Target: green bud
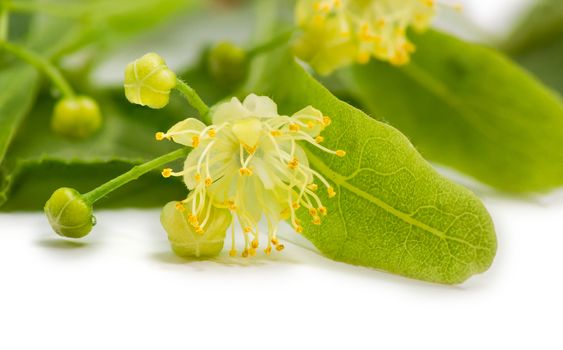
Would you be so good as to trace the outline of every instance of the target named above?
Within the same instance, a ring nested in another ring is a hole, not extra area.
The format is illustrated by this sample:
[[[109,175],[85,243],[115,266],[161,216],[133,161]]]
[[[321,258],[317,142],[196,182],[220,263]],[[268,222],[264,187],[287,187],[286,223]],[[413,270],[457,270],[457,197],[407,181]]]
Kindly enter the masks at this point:
[[[61,236],[71,238],[80,238],[86,236],[91,230],[94,223],[93,210],[91,205],[85,201],[82,195],[74,189],[70,188],[59,188],[54,192],[46,203],[44,209],[45,213],[50,224],[54,231]]]
[[[53,117],[51,121],[51,126],[54,132],[62,136],[77,139],[82,139],[90,136],[100,128],[102,122],[102,118],[100,110],[96,101],[89,97],[84,96],[63,98],[55,105]]]
[[[124,80],[124,89],[126,97],[131,103],[149,107],[155,109],[159,109],[164,107],[168,104],[170,91],[177,85],[176,74],[169,69],[162,57],[155,53],[148,53],[140,58],[130,63],[126,66]]]
[[[247,74],[248,64],[246,52],[241,48],[229,42],[220,42],[213,47],[209,52],[208,63],[209,71],[212,77],[217,81],[225,85],[230,85],[242,81]]]
[[[232,221],[231,211],[211,206],[209,217],[204,227],[199,227],[199,223],[203,222],[205,218],[192,216],[185,207],[179,202],[169,202],[164,207],[161,214],[161,223],[168,235],[171,247],[175,254],[181,257],[188,258],[212,257],[218,255],[223,248],[226,232]]]

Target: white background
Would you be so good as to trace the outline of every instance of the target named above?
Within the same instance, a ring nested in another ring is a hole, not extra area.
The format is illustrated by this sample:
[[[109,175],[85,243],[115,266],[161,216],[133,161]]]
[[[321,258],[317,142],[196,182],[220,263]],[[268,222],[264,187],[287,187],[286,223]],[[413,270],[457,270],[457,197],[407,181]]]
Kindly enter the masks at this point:
[[[128,210],[97,212],[98,224],[92,234],[79,244],[56,238],[42,214],[0,214],[0,349],[118,349],[141,348],[153,349],[244,348],[298,349],[303,348],[376,349],[483,349],[506,348],[561,349],[563,345],[563,197],[561,193],[533,200],[504,198],[479,190],[495,221],[499,243],[497,258],[490,270],[460,286],[450,287],[419,282],[368,269],[333,262],[302,246],[288,243],[284,252],[268,259],[260,255],[250,261],[223,256],[213,261],[185,262],[170,254],[165,234],[159,224],[159,211]],[[475,1],[468,13],[477,14],[484,28],[501,28],[496,26],[517,1],[499,1],[487,10],[481,7],[486,1]]]

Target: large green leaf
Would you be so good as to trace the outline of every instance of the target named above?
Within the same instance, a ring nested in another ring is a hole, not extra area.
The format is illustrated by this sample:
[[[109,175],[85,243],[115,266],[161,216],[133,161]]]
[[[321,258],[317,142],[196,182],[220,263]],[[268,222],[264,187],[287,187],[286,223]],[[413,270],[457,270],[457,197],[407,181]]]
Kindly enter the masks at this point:
[[[506,51],[522,65],[531,71],[539,77],[547,84],[560,93],[563,93],[563,67],[561,63],[563,60],[563,2],[559,0],[539,0],[535,5],[528,15],[523,18],[512,34],[503,46]]]
[[[411,64],[398,68],[379,62],[373,62],[367,65],[354,67],[346,73],[346,84],[360,102],[373,117],[386,120],[406,134],[424,156],[434,161],[453,167],[501,190],[516,192],[546,191],[563,184],[563,106],[560,99],[535,79],[503,56],[493,50],[464,42],[444,34],[431,32],[416,38],[417,51]]]
[[[9,198],[2,210],[34,210],[41,209],[48,196],[58,187],[74,187],[83,192],[88,191],[138,164],[161,155],[173,149],[174,145],[167,142],[158,142],[154,140],[154,133],[159,130],[166,130],[181,116],[175,103],[163,110],[157,111],[127,104],[121,93],[98,96],[104,117],[103,129],[91,138],[81,141],[70,141],[56,135],[51,131],[49,124],[53,102],[50,98],[42,98],[21,127],[0,170],[3,174],[4,180],[0,189],[0,206]],[[179,181],[163,179],[157,172],[147,175],[99,203],[105,207],[128,206],[144,207],[164,205],[169,200],[183,198],[186,194],[185,186]],[[184,102],[181,110],[186,111]]]
[[[308,105],[313,105],[331,117],[333,122],[324,132],[327,147],[347,150],[346,158],[339,158],[319,151],[314,147],[307,148],[310,164],[333,183],[338,195],[331,199],[319,192],[324,205],[328,207],[328,215],[321,226],[314,226],[304,210],[298,213],[305,229],[304,234],[323,254],[335,260],[372,267],[418,279],[449,284],[460,283],[472,275],[487,270],[495,256],[496,240],[492,221],[479,199],[466,189],[442,177],[421,157],[405,137],[393,127],[370,118],[361,111],[339,100],[310,76],[285,51],[271,53],[264,62],[255,64],[253,82],[247,87],[248,91],[270,96],[278,103],[282,113],[292,113]]]

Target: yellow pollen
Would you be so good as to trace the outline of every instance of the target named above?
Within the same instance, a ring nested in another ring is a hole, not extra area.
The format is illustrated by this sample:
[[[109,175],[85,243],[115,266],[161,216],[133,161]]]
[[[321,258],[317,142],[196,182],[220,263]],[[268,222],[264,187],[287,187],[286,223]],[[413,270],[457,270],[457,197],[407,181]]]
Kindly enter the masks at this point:
[[[176,203],[175,207],[178,211],[182,211],[181,212],[185,210],[185,207],[183,203],[182,202],[177,202],[179,203]]]
[[[310,183],[312,184],[307,185],[307,188],[312,191],[314,192],[318,190],[318,185],[314,183]]]
[[[276,244],[276,249],[277,251],[281,251],[285,248],[283,244],[278,244],[277,246]]]
[[[274,130],[270,132],[272,136],[276,137],[281,136],[281,131],[278,130]]]
[[[315,216],[313,219],[313,224],[318,225],[322,224],[321,223],[321,220],[319,216]]]
[[[172,174],[172,169],[170,168],[166,168],[162,170],[162,173],[161,173],[164,178],[169,178]]]
[[[212,138],[216,136],[216,130],[214,129],[210,129],[208,132],[208,136]]]
[[[299,164],[298,160],[295,158],[294,158],[288,163],[288,167],[293,170],[297,168]]]
[[[343,150],[338,150],[334,153],[339,157],[344,157],[346,154],[347,153]]]
[[[292,123],[290,124],[289,125],[289,130],[293,132],[298,132],[300,129],[299,125],[295,124],[296,123]]]
[[[336,193],[332,187],[330,187],[327,189],[329,198],[334,198],[332,197],[336,196]]]
[[[235,249],[231,249],[229,252],[229,256],[231,257],[235,257],[237,255],[237,251]]]
[[[326,126],[330,125],[331,123],[332,122],[330,117],[326,116],[324,116],[323,119],[323,124]]]
[[[251,244],[252,248],[254,248],[254,249],[258,248],[259,244],[259,241],[256,239],[254,239]]]
[[[159,141],[163,140],[165,136],[163,132],[157,132],[155,135],[155,139]]]
[[[319,213],[324,216],[325,215],[327,215],[327,208],[325,207],[320,207],[319,209]]]
[[[200,140],[198,136],[193,136],[192,139],[192,146],[193,148],[197,148],[199,146]]]
[[[324,137],[322,136],[317,136],[315,139],[316,142],[319,143],[323,142],[324,141]]]
[[[252,174],[252,173],[251,169],[247,168],[240,168],[239,171],[240,175],[245,176],[251,176]]]

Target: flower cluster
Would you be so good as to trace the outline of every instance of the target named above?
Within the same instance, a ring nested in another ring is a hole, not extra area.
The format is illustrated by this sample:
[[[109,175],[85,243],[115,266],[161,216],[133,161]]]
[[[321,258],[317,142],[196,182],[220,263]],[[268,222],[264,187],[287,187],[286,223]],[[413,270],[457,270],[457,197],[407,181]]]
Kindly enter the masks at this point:
[[[235,97],[211,110],[213,124],[208,126],[196,119],[190,118],[178,123],[165,133],[161,131],[155,135],[158,140],[168,139],[194,148],[185,161],[183,170],[177,173],[168,168],[163,170],[163,177],[181,176],[190,191],[189,196],[176,206],[179,211],[187,211],[188,222],[196,232],[203,235],[210,224],[210,216],[215,207],[229,209],[238,220],[244,235],[244,249],[241,255],[245,257],[254,255],[259,245],[258,223],[263,216],[267,220],[268,240],[265,252],[269,255],[274,247],[278,251],[284,248],[276,236],[279,222],[288,219],[297,232],[303,232],[302,222],[296,217],[296,210],[302,207],[309,212],[313,224],[321,224],[321,217],[328,214],[316,192],[324,188],[330,198],[336,195],[335,191],[323,176],[309,167],[307,155],[298,142],[306,142],[328,153],[341,157],[346,153],[341,150],[333,151],[321,145],[323,138],[320,133],[332,120],[310,105],[291,116],[279,115],[276,104],[268,97],[251,94],[241,102]],[[234,243],[234,220],[231,221],[233,245],[229,255],[233,256],[237,254]]]
[[[436,6],[436,0],[299,0],[296,9],[296,20],[303,33],[294,46],[296,55],[310,63],[316,71],[322,74],[328,74],[338,68],[355,62],[362,63],[367,63],[372,56],[398,66],[409,62],[410,54],[415,50],[414,45],[407,39],[406,32],[410,26],[417,31],[422,31],[426,29],[435,14]]]

